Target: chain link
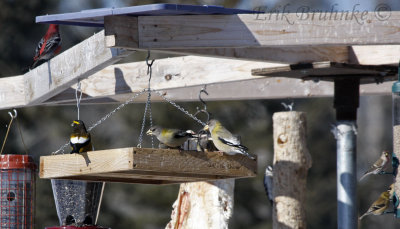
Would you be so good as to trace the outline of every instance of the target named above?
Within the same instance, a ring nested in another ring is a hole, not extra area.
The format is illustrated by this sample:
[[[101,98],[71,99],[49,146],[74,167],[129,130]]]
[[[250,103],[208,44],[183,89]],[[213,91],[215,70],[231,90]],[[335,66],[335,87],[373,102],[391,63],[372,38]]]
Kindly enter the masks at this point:
[[[200,120],[192,114],[191,114],[183,108],[182,107],[178,105],[174,102],[167,98],[163,93],[158,91],[153,90],[151,90],[157,94],[166,101],[185,114],[190,117],[197,122],[203,126],[207,125],[206,124]]]
[[[137,97],[141,95],[145,92],[147,91],[147,89],[143,89],[142,91],[135,94],[129,99],[123,103],[121,104],[116,108],[100,119],[100,120],[93,124],[88,128],[88,132],[89,132],[99,125],[115,113],[119,110],[121,109],[128,104],[132,103]],[[68,142],[62,146],[57,150],[51,153],[54,155],[60,153],[60,152],[63,153],[65,148],[69,145],[69,142]]]

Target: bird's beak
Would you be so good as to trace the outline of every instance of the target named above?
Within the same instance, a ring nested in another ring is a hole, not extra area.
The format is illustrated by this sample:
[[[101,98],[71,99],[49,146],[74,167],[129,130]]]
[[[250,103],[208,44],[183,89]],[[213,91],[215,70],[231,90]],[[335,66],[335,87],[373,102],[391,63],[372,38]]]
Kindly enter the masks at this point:
[[[148,135],[152,135],[154,133],[150,130],[149,130],[145,133]]]
[[[208,131],[209,129],[209,125],[205,125],[207,126],[204,126],[203,130],[204,130]]]

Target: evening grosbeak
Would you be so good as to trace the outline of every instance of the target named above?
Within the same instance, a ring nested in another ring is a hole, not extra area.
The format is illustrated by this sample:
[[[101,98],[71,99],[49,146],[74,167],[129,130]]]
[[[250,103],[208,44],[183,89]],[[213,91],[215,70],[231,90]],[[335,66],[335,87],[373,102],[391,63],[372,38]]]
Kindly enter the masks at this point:
[[[249,149],[241,144],[239,139],[233,135],[224,127],[222,125],[218,120],[212,119],[207,124],[204,128],[204,130],[208,130],[210,133],[214,144],[217,149],[228,154],[229,155],[239,154],[243,154],[247,156],[252,159],[254,159],[253,155],[252,157],[247,151]]]
[[[33,59],[33,63],[30,68],[31,69],[35,68],[38,63],[42,61],[46,61],[50,59],[60,52],[61,48],[61,39],[59,31],[59,25],[54,24],[50,24],[50,25],[46,33],[41,39],[38,44],[35,51],[35,55]]]
[[[184,144],[184,143],[189,137],[193,137],[194,132],[190,130],[184,131],[185,130],[173,129],[163,128],[159,126],[152,126],[146,133],[147,135],[154,136],[163,144],[171,148],[177,148]]]
[[[373,203],[367,211],[367,212],[362,215],[359,219],[360,220],[366,216],[371,214],[376,215],[381,215],[388,209],[391,197],[390,194],[393,193],[393,185],[391,185],[389,189],[381,194],[379,198],[374,202]]]
[[[73,131],[70,137],[70,144],[72,149],[71,154],[74,153],[80,153],[84,152],[91,151],[93,150],[92,146],[90,133],[88,133],[84,124],[83,121],[79,120],[74,120],[71,125],[73,127]]]
[[[391,163],[391,159],[392,155],[391,153],[387,151],[383,151],[380,158],[370,167],[368,171],[366,171],[362,177],[361,176],[360,181],[367,176],[371,174],[378,174],[384,171]]]

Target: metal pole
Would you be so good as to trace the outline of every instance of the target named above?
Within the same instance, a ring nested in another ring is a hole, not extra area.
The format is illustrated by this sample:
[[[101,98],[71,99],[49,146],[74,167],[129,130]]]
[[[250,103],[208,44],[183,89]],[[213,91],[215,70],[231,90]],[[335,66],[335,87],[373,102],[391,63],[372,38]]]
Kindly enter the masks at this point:
[[[356,137],[356,121],[338,121],[336,130],[337,150],[337,201],[338,229],[348,229],[357,228],[356,189],[356,143],[357,145]]]
[[[357,188],[356,171],[356,133],[357,135],[356,129],[357,109],[359,105],[359,79],[354,79],[349,78],[345,79],[335,79],[334,98],[334,106],[336,110],[336,115],[337,123],[335,133],[334,131],[337,142],[337,200],[338,205],[337,209],[338,221],[338,229],[357,229],[357,225],[358,221],[356,203],[357,197],[356,192]]]

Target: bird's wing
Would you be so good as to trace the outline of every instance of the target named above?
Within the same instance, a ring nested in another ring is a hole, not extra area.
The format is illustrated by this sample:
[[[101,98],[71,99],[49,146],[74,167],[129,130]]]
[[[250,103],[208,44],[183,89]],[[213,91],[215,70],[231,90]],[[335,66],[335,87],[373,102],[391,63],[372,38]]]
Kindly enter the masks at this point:
[[[239,144],[232,142],[229,141],[220,137],[217,138],[223,143],[227,145],[237,147],[245,151],[249,150],[248,149],[246,146],[242,145],[239,142]]]
[[[236,146],[241,144],[239,139],[230,133],[228,130],[221,126],[219,129],[215,130],[215,132],[219,139],[222,141],[226,144],[230,145],[234,145]],[[227,143],[224,142],[229,142]]]
[[[40,49],[40,55],[44,55],[44,54],[53,52],[59,45],[60,47],[61,42],[61,38],[59,34],[52,36],[46,41],[45,46]]]
[[[269,199],[271,204],[273,203],[273,168],[270,166],[269,165],[266,169],[264,176],[264,185],[265,191]]]
[[[174,133],[174,138],[181,138],[186,137],[190,135],[191,134],[187,132],[182,130],[172,130]]]
[[[35,52],[34,60],[35,60],[40,56],[40,52],[42,48],[44,41],[45,41],[44,37],[42,38],[41,39],[36,47]]]

